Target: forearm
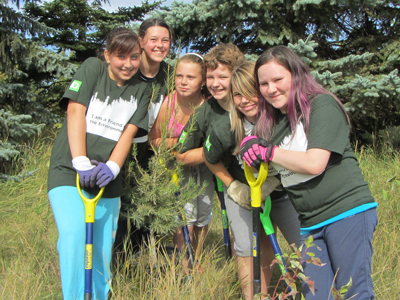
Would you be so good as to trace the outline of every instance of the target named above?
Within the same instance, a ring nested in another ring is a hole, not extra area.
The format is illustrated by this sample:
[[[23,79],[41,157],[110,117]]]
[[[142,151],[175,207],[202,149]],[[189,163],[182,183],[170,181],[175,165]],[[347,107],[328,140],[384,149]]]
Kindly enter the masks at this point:
[[[183,153],[178,153],[177,156],[177,162],[181,162],[184,166],[194,166],[199,165],[205,162],[203,146],[199,148],[193,149],[187,151]]]
[[[113,161],[118,164],[120,168],[121,168],[124,163],[127,156],[132,145],[132,141],[138,130],[138,127],[134,125],[130,124],[128,124],[125,128],[120,138],[111,154],[109,160]]]
[[[229,187],[230,183],[234,180],[233,178],[226,168],[222,162],[219,162],[215,164],[211,164],[206,161],[205,162],[210,171],[222,181],[226,187]]]
[[[276,147],[273,154],[272,162],[277,164],[287,169],[296,173],[304,174],[317,175],[321,173],[325,170],[329,160],[331,152],[327,150],[315,148],[309,149],[305,152],[299,151],[286,150]]]
[[[86,111],[86,107],[83,105],[71,100],[69,100],[67,111],[67,131],[69,144],[72,157],[73,158],[80,156],[87,156],[86,145],[86,119],[85,115]]]

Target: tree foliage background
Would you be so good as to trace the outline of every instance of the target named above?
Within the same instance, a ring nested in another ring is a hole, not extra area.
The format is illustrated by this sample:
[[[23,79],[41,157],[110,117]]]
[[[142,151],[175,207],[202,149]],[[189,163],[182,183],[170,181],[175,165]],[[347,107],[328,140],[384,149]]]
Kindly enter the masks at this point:
[[[17,180],[26,174],[24,169],[16,174],[11,174],[12,164],[24,149],[24,145],[37,135],[44,126],[51,126],[61,121],[62,114],[58,107],[58,102],[70,80],[78,67],[86,58],[97,55],[101,52],[107,33],[117,26],[128,26],[132,21],[142,20],[147,13],[158,6],[159,2],[149,4],[146,0],[141,7],[120,8],[115,12],[108,12],[101,7],[101,1],[72,0],[44,2],[30,1],[25,2],[0,0],[0,64],[0,179],[12,179]],[[19,6],[23,4],[21,13],[10,5]]]
[[[177,37],[183,46],[205,54],[210,48],[221,42],[233,42],[245,53],[258,55],[271,46],[281,44],[296,44],[301,39],[308,42],[296,45],[294,49],[306,59],[318,80],[336,94],[345,104],[353,119],[355,139],[370,143],[376,142],[388,132],[384,129],[400,126],[400,80],[398,74],[400,63],[399,53],[400,33],[400,1],[373,0],[357,1],[335,0],[285,0],[281,1],[239,0],[228,1],[220,0],[195,0],[191,3],[173,2],[171,6],[157,11],[154,15],[163,18],[173,27]],[[307,39],[312,34],[312,41]]]
[[[318,81],[338,95],[345,104],[353,120],[354,139],[362,143],[377,143],[384,140],[400,147],[400,136],[398,128],[400,124],[400,79],[398,73],[400,62],[400,34],[399,29],[400,1],[374,0],[355,1],[337,0],[273,0],[269,1],[253,0],[195,0],[190,3],[175,1],[169,6],[162,6],[162,1],[149,2],[145,0],[140,7],[120,7],[116,12],[109,12],[103,9],[101,0],[90,1],[82,0],[55,0],[50,2],[9,0],[0,0],[0,114],[0,178],[10,178],[10,164],[20,155],[21,148],[45,126],[50,126],[60,121],[62,116],[57,104],[66,86],[79,64],[90,56],[95,56],[100,52],[106,36],[111,29],[117,26],[125,26],[137,28],[136,21],[141,21],[150,14],[165,19],[174,29],[176,38],[175,45],[181,45],[187,50],[205,53],[220,42],[233,42],[253,60],[268,47],[279,44],[288,45],[298,52],[309,65]],[[11,4],[22,8],[22,13],[15,10]]]

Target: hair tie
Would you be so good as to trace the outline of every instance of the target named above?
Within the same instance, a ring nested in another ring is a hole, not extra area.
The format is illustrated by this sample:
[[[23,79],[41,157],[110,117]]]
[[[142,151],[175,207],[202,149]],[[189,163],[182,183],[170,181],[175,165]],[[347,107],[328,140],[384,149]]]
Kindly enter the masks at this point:
[[[203,61],[203,57],[200,55],[196,53],[188,53],[184,54],[181,58],[186,55],[194,55],[198,57]]]

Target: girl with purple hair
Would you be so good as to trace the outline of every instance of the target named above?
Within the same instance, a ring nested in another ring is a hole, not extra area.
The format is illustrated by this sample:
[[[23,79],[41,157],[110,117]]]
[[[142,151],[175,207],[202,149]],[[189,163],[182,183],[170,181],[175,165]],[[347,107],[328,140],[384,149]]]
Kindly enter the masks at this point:
[[[257,166],[262,162],[270,163],[281,175],[281,181],[299,215],[301,226],[301,241],[303,242],[311,235],[317,248],[312,250],[324,265],[305,264],[304,269],[305,275],[315,282],[315,293],[310,290],[307,284],[303,284],[303,293],[307,299],[332,299],[331,287],[339,289],[352,279],[352,285],[346,294],[346,298],[356,295],[354,299],[374,299],[373,285],[371,275],[372,239],[377,223],[376,203],[362,174],[359,165],[351,147],[349,138],[350,128],[350,120],[338,98],[318,84],[312,77],[308,68],[298,55],[285,46],[276,46],[264,52],[256,62],[255,73],[259,90],[264,99],[260,103],[258,119],[253,136],[246,137],[241,144],[241,155],[248,165]]]

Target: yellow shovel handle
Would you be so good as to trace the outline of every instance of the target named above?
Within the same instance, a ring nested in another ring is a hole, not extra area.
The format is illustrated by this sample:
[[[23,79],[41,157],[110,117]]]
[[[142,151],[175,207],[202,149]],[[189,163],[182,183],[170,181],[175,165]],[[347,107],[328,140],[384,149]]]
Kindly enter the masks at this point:
[[[104,191],[105,187],[102,187],[97,195],[92,199],[90,199],[84,196],[81,189],[79,181],[79,175],[77,172],[76,181],[76,187],[77,185],[78,192],[84,204],[85,208],[85,222],[88,223],[94,223],[95,219],[95,208]]]
[[[264,162],[262,164],[261,162],[259,173],[257,179],[255,177],[252,168],[250,167],[245,163],[244,164],[244,168],[246,179],[248,183],[251,188],[251,199],[252,199],[251,203],[252,207],[261,207],[261,185],[263,184],[267,177],[268,173],[268,164]]]

